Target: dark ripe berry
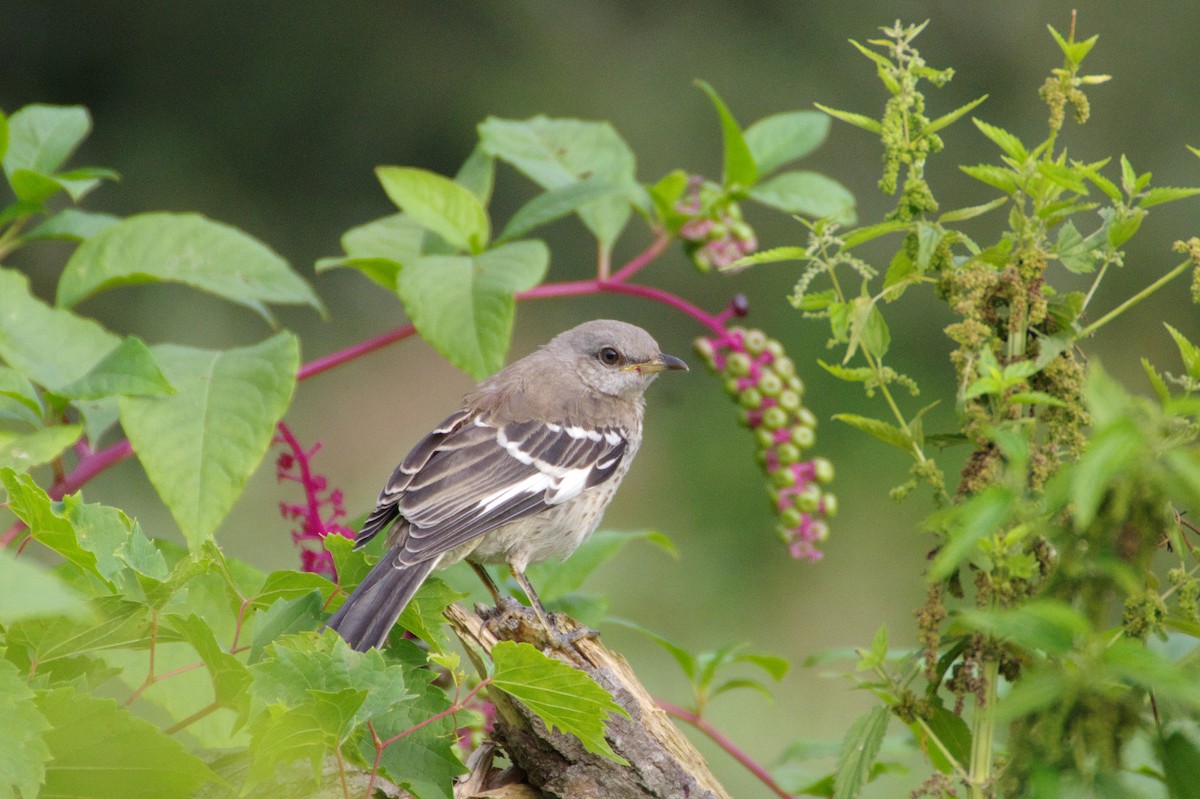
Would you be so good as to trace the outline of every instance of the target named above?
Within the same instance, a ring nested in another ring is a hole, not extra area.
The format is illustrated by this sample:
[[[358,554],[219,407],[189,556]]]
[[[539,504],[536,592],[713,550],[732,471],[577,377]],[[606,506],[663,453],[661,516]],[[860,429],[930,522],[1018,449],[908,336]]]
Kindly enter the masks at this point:
[[[741,392],[738,401],[741,406],[749,410],[756,410],[760,408],[763,399],[760,391],[753,387],[748,387]]]
[[[785,390],[780,393],[778,397],[778,405],[788,412],[795,413],[801,409],[801,401],[798,394],[790,390]]]
[[[773,364],[774,369],[779,376],[783,378],[787,378],[795,375],[795,366],[793,361],[785,355],[780,354],[774,359]]]
[[[776,373],[767,369],[763,369],[758,382],[758,387],[764,396],[778,396],[783,389],[783,382]]]
[[[776,455],[780,464],[785,465],[791,465],[797,463],[801,458],[802,454],[800,448],[794,444],[789,442],[778,444],[775,448]]]
[[[773,406],[766,409],[763,413],[763,425],[770,430],[776,430],[785,427],[789,421],[787,412],[777,406]]]
[[[739,317],[745,317],[749,312],[749,302],[747,297],[742,294],[737,294],[730,303],[730,308],[735,316]]]
[[[813,446],[815,442],[815,434],[811,427],[797,426],[792,428],[791,433],[791,440],[797,446],[803,449],[807,449]]]
[[[752,364],[751,360],[745,353],[739,352],[733,352],[728,357],[726,363],[726,370],[727,374],[737,377],[745,376],[749,374]]]
[[[753,329],[747,331],[743,337],[743,343],[748,353],[754,357],[762,353],[767,343],[767,337],[761,330]]]
[[[834,468],[832,463],[827,459],[819,457],[812,460],[813,473],[816,481],[822,484],[828,484],[834,479]]]

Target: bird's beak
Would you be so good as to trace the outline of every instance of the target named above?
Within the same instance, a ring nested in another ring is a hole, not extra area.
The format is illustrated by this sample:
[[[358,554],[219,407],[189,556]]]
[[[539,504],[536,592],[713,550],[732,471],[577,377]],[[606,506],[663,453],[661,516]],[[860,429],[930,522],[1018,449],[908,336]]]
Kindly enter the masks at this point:
[[[674,356],[665,353],[661,353],[655,358],[647,362],[638,364],[632,364],[626,367],[626,369],[633,369],[645,373],[655,373],[667,370],[678,370],[687,371],[690,369],[684,361]]]

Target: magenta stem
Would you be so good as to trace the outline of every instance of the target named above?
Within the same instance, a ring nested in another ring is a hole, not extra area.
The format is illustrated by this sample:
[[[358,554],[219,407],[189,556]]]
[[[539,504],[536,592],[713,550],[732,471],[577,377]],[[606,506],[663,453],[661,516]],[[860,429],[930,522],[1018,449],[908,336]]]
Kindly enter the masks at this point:
[[[286,423],[280,421],[277,425],[278,434],[292,451],[300,473],[300,480],[306,499],[307,513],[311,529],[320,531],[325,529],[316,495],[309,463],[311,453],[303,449]]]
[[[641,297],[667,305],[693,318],[719,335],[725,334],[725,323],[732,314],[731,306],[715,316],[672,293],[655,287],[627,281],[661,255],[673,238],[668,234],[660,233],[648,247],[607,278],[543,284],[515,295],[517,300],[524,300],[571,296],[583,296],[609,292]],[[134,454],[127,438],[102,450],[79,449],[81,456],[71,472],[51,487],[50,496],[56,500],[77,490],[98,474]],[[388,332],[314,360],[302,366],[297,373],[297,380],[302,381],[414,335],[415,327],[409,323]],[[8,541],[0,541],[1,547]]]
[[[794,797],[777,784],[766,769],[754,760],[723,734],[698,714],[661,699],[655,699],[657,706],[668,714],[688,723],[703,733],[747,769],[770,790],[782,799],[794,799]]]

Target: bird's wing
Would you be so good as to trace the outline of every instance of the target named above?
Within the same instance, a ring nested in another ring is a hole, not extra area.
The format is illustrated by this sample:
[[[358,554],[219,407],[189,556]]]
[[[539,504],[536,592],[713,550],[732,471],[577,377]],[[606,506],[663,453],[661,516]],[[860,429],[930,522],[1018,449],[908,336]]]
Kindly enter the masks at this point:
[[[605,482],[615,474],[628,449],[627,431],[615,426],[593,427],[532,421],[500,423],[464,412],[453,415],[416,446],[394,473],[358,538],[363,543],[399,515],[409,523],[400,562],[421,562],[512,521],[571,500],[589,488]]]

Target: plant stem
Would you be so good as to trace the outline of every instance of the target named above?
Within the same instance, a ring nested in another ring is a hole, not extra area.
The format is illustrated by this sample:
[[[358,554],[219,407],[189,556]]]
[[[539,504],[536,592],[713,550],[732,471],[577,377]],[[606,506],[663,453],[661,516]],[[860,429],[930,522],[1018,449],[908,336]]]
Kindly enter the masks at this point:
[[[1097,320],[1080,331],[1078,338],[1082,339],[1091,335],[1098,329],[1137,304],[1192,266],[1193,262],[1189,259],[1180,264],[1154,282],[1113,309]]]
[[[759,764],[723,734],[698,714],[663,700],[655,699],[657,706],[669,715],[686,722],[702,732],[762,782],[769,790],[782,799],[793,799],[793,796],[778,785],[764,767]]]
[[[995,725],[996,684],[999,673],[999,663],[994,660],[987,660],[984,666],[984,692],[983,701],[977,704],[972,726],[972,744],[969,785],[969,796],[973,799],[985,799],[991,794],[988,787],[992,779],[991,767],[994,753],[993,744]]]

